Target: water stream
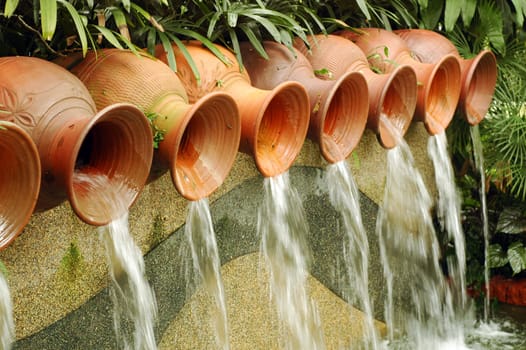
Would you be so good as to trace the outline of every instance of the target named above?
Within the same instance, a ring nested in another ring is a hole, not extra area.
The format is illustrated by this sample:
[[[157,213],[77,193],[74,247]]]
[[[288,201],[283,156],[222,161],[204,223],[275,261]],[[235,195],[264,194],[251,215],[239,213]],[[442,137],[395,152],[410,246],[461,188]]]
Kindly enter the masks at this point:
[[[448,151],[446,134],[444,132],[429,137],[428,144],[428,152],[433,163],[435,176],[435,183],[437,188],[438,196],[436,207],[437,215],[441,228],[447,232],[448,237],[453,243],[455,250],[455,255],[447,257],[449,282],[455,301],[455,307],[460,308],[457,312],[461,312],[467,307],[466,278],[466,263],[465,242],[461,219],[461,201],[456,187],[453,168]]]
[[[480,175],[480,188],[479,192],[480,194],[482,217],[484,244],[484,262],[485,260],[484,269],[485,285],[484,312],[484,322],[488,323],[490,315],[490,291],[489,284],[490,278],[488,248],[489,250],[489,229],[486,198],[486,183],[484,165],[483,149],[478,124],[471,127],[470,130],[473,147],[473,152],[475,163]]]
[[[12,344],[15,339],[15,328],[13,316],[13,307],[8,284],[3,272],[0,270],[0,348],[7,350],[11,349]],[[0,224],[0,226],[0,231],[2,228]]]
[[[348,165],[344,160],[337,163],[329,165],[326,170],[322,181],[327,187],[332,206],[340,213],[345,233],[345,239],[343,243],[345,265],[350,291],[354,297],[352,303],[364,312],[365,317],[363,345],[364,349],[379,349],[380,345],[378,335],[374,326],[373,308],[370,300],[368,284],[369,248],[367,234],[363,224],[359,200],[360,196],[358,189]]]
[[[104,204],[111,213],[124,211],[126,213],[118,218],[114,218],[109,224],[98,228],[100,239],[105,246],[109,273],[111,280],[109,291],[113,306],[113,317],[114,329],[118,344],[121,349],[149,350],[157,348],[155,339],[154,328],[157,312],[157,306],[155,296],[146,278],[143,256],[141,251],[134,241],[130,233],[128,225],[128,213],[123,206],[129,201],[124,201],[117,194],[117,185],[104,175],[90,174],[88,175],[78,171],[74,176],[74,184],[79,187],[88,188],[92,191],[96,191],[105,196]],[[128,195],[132,196],[135,190],[130,188]]]
[[[214,308],[211,312],[211,320],[214,331],[216,344],[218,349],[226,350],[230,348],[228,336],[228,329],[227,314],[224,288],[220,271],[221,265],[208,200],[207,198],[196,201],[189,202],[185,231],[188,245],[191,255],[192,267],[192,271],[186,271],[187,281],[193,281],[193,276],[199,276],[200,280],[209,296],[213,298],[214,302]],[[191,288],[188,284],[187,289]]]
[[[259,209],[257,226],[258,232],[261,236],[261,253],[264,258],[265,267],[270,273],[270,292],[272,301],[277,310],[278,318],[282,324],[284,334],[282,348],[294,350],[299,349],[305,350],[324,349],[325,345],[317,308],[309,296],[306,286],[310,256],[306,238],[308,227],[301,200],[297,192],[291,187],[288,171],[280,175],[264,179],[264,201]]]
[[[379,205],[376,230],[379,238],[380,250],[387,287],[387,295],[385,316],[389,334],[390,348],[397,349],[432,349],[447,348],[464,349],[464,327],[459,323],[469,319],[464,314],[461,320],[455,311],[454,300],[451,290],[442,272],[439,261],[441,254],[431,215],[432,201],[422,177],[416,166],[409,147],[403,138],[399,137],[397,146],[387,152],[387,174],[383,202]],[[396,129],[392,128],[392,132],[396,135]],[[383,120],[388,125],[389,121]]]

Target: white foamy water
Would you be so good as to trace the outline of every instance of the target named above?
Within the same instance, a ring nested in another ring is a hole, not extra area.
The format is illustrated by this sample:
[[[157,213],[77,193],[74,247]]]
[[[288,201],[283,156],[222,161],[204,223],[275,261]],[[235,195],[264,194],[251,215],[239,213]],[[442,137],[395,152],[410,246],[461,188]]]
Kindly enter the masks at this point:
[[[221,265],[208,200],[207,198],[196,201],[189,202],[185,233],[191,251],[193,274],[199,277],[208,294],[214,299],[214,309],[211,313],[211,320],[214,331],[217,348],[226,350],[230,348],[228,336],[228,329],[227,314],[224,288],[220,271]],[[187,270],[187,281],[190,280]]]
[[[392,348],[419,349],[439,349],[438,344],[452,342],[462,347],[464,342],[463,326],[455,313],[453,296],[439,265],[440,251],[433,224],[431,213],[432,201],[420,173],[416,167],[411,151],[403,138],[399,136],[397,146],[387,152],[387,175],[383,200],[379,207],[376,230],[379,238],[381,255],[387,287],[387,295],[385,316]],[[395,337],[396,330],[405,336],[404,347],[396,347]],[[384,118],[383,122],[389,124],[388,120]],[[391,130],[396,135],[396,128]]]
[[[154,333],[154,327],[157,314],[157,306],[155,296],[147,280],[145,273],[145,267],[142,253],[131,236],[128,225],[128,215],[126,206],[127,201],[117,195],[122,192],[123,183],[113,184],[110,179],[101,174],[93,174],[75,173],[74,178],[74,183],[81,184],[83,189],[100,191],[100,195],[105,197],[103,207],[111,213],[126,212],[121,217],[116,218],[107,225],[98,228],[100,238],[105,246],[109,273],[111,280],[109,291],[113,306],[113,317],[114,329],[119,348],[123,349],[148,350],[157,348]],[[129,195],[133,196],[135,190],[130,188]],[[127,193],[122,197],[128,197]]]
[[[473,147],[473,152],[475,163],[480,175],[480,187],[479,191],[481,204],[484,244],[484,260],[485,292],[486,290],[484,301],[484,321],[488,323],[490,315],[490,290],[489,286],[490,280],[489,261],[489,229],[486,196],[486,183],[484,165],[483,148],[478,124],[471,127],[470,131]]]
[[[466,307],[467,300],[466,287],[466,265],[465,242],[461,219],[461,201],[458,194],[454,176],[454,172],[447,147],[447,140],[445,132],[429,137],[428,144],[428,152],[433,163],[435,176],[435,182],[438,194],[437,207],[437,215],[442,229],[446,231],[455,248],[455,256],[447,258],[449,277],[450,275],[450,286],[456,300],[456,306],[462,309]]]
[[[306,238],[308,227],[301,200],[297,192],[291,187],[288,172],[277,176],[264,179],[264,200],[258,214],[258,232],[261,236],[261,253],[264,258],[265,268],[269,271],[271,299],[276,308],[285,336],[283,347],[287,349],[296,350],[325,349],[320,321],[316,306],[309,296],[306,286],[310,256]]]
[[[340,213],[345,233],[343,245],[345,264],[350,291],[354,304],[365,313],[363,348],[368,349],[380,349],[380,344],[374,324],[373,311],[370,299],[368,285],[369,247],[366,230],[363,225],[359,200],[360,196],[358,189],[351,172],[346,162],[342,161],[328,166],[322,180],[326,184],[332,206]]]
[[[9,287],[4,275],[1,271],[0,273],[0,348],[6,350],[11,349],[13,343],[15,339],[15,326],[13,316],[13,307]]]

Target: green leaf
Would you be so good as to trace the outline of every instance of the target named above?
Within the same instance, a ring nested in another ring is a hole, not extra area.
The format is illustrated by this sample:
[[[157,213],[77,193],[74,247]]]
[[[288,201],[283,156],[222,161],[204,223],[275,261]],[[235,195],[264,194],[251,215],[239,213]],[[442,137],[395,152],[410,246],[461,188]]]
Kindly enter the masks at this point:
[[[123,47],[115,35],[112,31],[105,27],[95,25],[92,26],[97,29],[112,46],[117,47],[115,48],[123,49]]]
[[[523,0],[511,0],[515,8],[516,17],[517,25],[521,28],[524,22],[524,15],[526,12],[526,5]]]
[[[464,4],[462,10],[462,20],[464,24],[465,27],[468,27],[470,25],[471,21],[473,18],[476,10],[477,4],[477,0],[464,0]]]
[[[522,243],[523,242],[513,242],[508,248],[507,255],[509,262],[514,274],[519,273],[526,269],[526,250]]]
[[[367,20],[371,20],[371,16],[368,9],[367,5],[367,1],[361,0],[356,0],[356,2],[362,12],[365,16]]]
[[[207,37],[211,39],[214,34],[215,27],[218,20],[220,18],[221,12],[217,11],[219,12],[215,12],[210,21],[208,26]]]
[[[130,12],[131,7],[131,3],[130,0],[122,0],[123,7],[124,7],[127,12]]]
[[[488,247],[488,264],[490,268],[496,268],[504,266],[508,263],[508,259],[506,255],[503,251],[501,246],[498,244],[493,244]]]
[[[454,0],[446,0],[445,7],[444,20],[445,24],[445,28],[448,32],[453,30],[458,18],[460,15],[464,1]]]
[[[215,46],[213,42],[209,40],[205,37],[198,33],[190,30],[184,29],[178,29],[177,32],[182,35],[195,39],[199,41],[220,59],[224,64],[229,65],[233,63]]]
[[[235,54],[242,71],[244,69],[243,64],[243,62],[240,48],[238,38],[236,33],[233,29],[229,29],[229,33],[233,48]]]
[[[57,19],[57,0],[40,0],[40,12],[41,19],[42,35],[45,40],[51,40],[53,36],[56,29]]]
[[[112,16],[113,14],[114,20],[116,25],[119,29],[124,26],[127,26],[126,18],[124,14],[120,9],[116,8],[112,8],[111,10]]]
[[[273,40],[279,43],[281,42],[281,36],[279,31],[275,25],[271,21],[264,17],[258,15],[250,14],[245,13],[244,15],[252,19],[263,26],[269,33],[273,38]]]
[[[237,26],[238,14],[239,13],[233,12],[228,12],[227,15],[227,21],[228,25],[232,28],[234,28]]]
[[[187,61],[193,73],[196,80],[196,82],[198,86],[201,84],[201,80],[200,73],[191,55],[188,51],[185,45],[176,37],[169,34],[169,35],[171,39],[177,46]]]
[[[82,18],[74,7],[70,3],[65,0],[57,0],[60,4],[66,8],[70,15],[75,25],[76,30],[81,44],[83,55],[85,56],[87,52],[88,46],[88,41],[86,33],[86,29],[85,24]]]
[[[4,9],[4,15],[5,17],[9,17],[13,14],[17,7],[19,2],[19,0],[6,0],[6,3]]]
[[[171,43],[166,33],[158,33],[160,39],[163,47],[167,55],[167,59],[169,67],[175,72],[177,71],[177,66],[175,58],[175,54],[172,47]]]
[[[266,59],[270,59],[264,48],[261,42],[254,33],[253,31],[248,24],[242,23],[239,27],[245,34],[254,48],[260,55],[261,56]]]
[[[517,234],[526,233],[526,212],[522,208],[518,207],[505,207],[499,216],[497,224],[496,231],[509,234]]]

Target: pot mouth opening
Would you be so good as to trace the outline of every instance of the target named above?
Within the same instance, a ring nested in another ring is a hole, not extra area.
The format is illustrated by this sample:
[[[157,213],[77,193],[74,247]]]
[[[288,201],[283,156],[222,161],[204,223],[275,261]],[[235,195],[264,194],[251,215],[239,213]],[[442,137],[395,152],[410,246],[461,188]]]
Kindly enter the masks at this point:
[[[431,76],[425,92],[425,114],[424,123],[427,130],[431,135],[439,134],[445,130],[451,121],[453,117],[459,101],[461,85],[461,73],[458,59],[452,55],[447,55],[436,65]]]
[[[497,65],[495,57],[489,50],[485,50],[474,58],[466,77],[464,83],[462,95],[463,105],[463,113],[467,120],[471,125],[475,125],[484,119],[493,98],[497,80]]]
[[[86,223],[99,226],[104,225],[124,215],[135,200],[142,189],[148,176],[153,156],[152,137],[149,125],[144,114],[137,109],[121,105],[121,108],[107,109],[97,115],[87,129],[78,150],[70,186],[68,188],[69,199],[76,214]]]
[[[396,70],[391,73],[391,78],[387,83],[380,99],[380,115],[377,139],[383,147],[389,149],[395,147],[399,142],[399,138],[403,137],[407,131],[413,118],[417,102],[417,82],[416,75],[413,69],[408,66],[399,66]]]
[[[213,93],[202,98],[192,109],[192,114],[184,130],[178,145],[176,159],[172,167],[172,177],[178,191],[185,198],[191,200],[197,200],[207,197],[221,185],[229,174],[235,160],[239,146],[241,131],[241,123],[236,103],[229,95],[222,93]]]
[[[294,82],[287,82],[279,85],[269,93],[261,110],[255,138],[256,142],[254,154],[256,165],[264,177],[276,176],[288,170],[300,152],[306,137],[310,118],[310,104],[307,92],[301,84]]]
[[[2,171],[0,171],[0,197],[2,201],[0,205],[0,250],[4,249],[18,236],[30,219],[35,207],[40,187],[41,167],[38,152],[33,142],[25,131],[14,124],[0,122],[0,164],[2,164]]]
[[[336,84],[335,84],[331,94],[327,97],[324,107],[327,111],[324,111],[323,125],[320,140],[320,146],[322,154],[328,162],[333,163],[346,159],[357,145],[361,138],[365,129],[367,121],[369,108],[369,100],[367,82],[361,73],[354,72],[347,75]]]

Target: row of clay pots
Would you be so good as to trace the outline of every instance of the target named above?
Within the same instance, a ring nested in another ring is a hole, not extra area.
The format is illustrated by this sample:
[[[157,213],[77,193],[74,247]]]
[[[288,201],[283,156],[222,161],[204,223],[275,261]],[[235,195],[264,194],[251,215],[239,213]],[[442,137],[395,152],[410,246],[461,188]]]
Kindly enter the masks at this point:
[[[451,120],[461,93],[461,73],[467,97],[477,96],[480,90],[484,95],[459,104],[462,111],[468,111],[468,121],[479,121],[489,106],[496,79],[496,65],[493,54],[487,52],[476,64],[475,73],[464,73],[471,66],[450,50],[439,57],[418,55],[424,62],[416,61],[401,36],[380,29],[367,29],[359,33],[343,32],[336,35],[310,37],[310,46],[299,40],[295,41],[293,51],[272,41],[263,43],[270,58],[266,61],[247,43],[241,45],[246,70],[240,68],[234,56],[223,47],[216,46],[224,56],[223,60],[197,42],[184,43],[200,75],[199,81],[180,49],[174,44],[177,73],[168,68],[166,54],[161,46],[156,51],[157,58],[124,50],[107,49],[53,63],[30,57],[0,57],[0,119],[9,121],[11,135],[24,135],[22,143],[37,145],[38,157],[31,155],[31,148],[16,156],[1,155],[2,164],[7,164],[13,173],[1,177],[0,194],[14,203],[2,202],[0,218],[13,214],[15,218],[4,219],[12,229],[3,229],[0,247],[6,246],[22,229],[29,218],[38,196],[37,210],[49,209],[68,198],[76,214],[88,224],[103,225],[120,215],[131,206],[152,173],[153,142],[147,115],[152,116],[155,127],[165,133],[153,164],[161,171],[169,169],[175,186],[181,195],[192,201],[206,197],[221,185],[232,167],[238,150],[251,154],[262,176],[274,176],[288,170],[299,153],[307,133],[317,143],[324,158],[331,163],[346,159],[359,141],[366,126],[375,131],[382,146],[389,148],[396,146],[396,140],[385,121],[389,119],[401,135],[405,133],[416,111],[417,120],[423,121],[431,134],[443,131]],[[100,175],[108,179],[115,197],[125,199],[120,208],[108,210],[105,184],[89,183],[85,178]],[[12,138],[0,140],[0,147],[17,149]],[[370,63],[383,55],[383,60],[376,64],[384,73],[379,74],[371,69]],[[31,194],[20,198],[15,189],[22,187]],[[315,70],[331,73],[323,76],[314,75]],[[26,169],[17,170],[19,163],[25,163]],[[443,40],[448,40],[435,33],[429,32]]]

